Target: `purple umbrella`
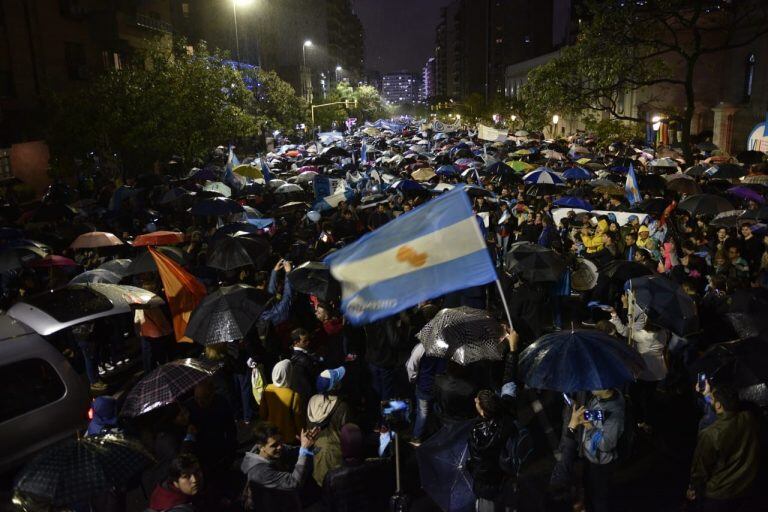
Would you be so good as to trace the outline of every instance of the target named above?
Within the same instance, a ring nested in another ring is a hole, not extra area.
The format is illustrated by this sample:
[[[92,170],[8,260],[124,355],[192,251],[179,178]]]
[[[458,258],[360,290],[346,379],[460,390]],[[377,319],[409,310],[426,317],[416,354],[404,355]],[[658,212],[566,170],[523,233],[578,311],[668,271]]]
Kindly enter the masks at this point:
[[[766,202],[764,197],[759,193],[747,187],[741,186],[737,186],[728,189],[727,192],[732,195],[739,198],[763,204]]]

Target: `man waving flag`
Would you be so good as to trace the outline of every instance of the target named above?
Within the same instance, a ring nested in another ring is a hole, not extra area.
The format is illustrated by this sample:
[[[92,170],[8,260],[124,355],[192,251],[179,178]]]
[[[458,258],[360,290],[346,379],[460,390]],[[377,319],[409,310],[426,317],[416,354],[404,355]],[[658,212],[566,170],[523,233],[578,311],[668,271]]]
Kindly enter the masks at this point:
[[[632,163],[630,164],[627,174],[625,185],[625,194],[631,206],[634,205],[642,200],[639,189],[637,178]]]
[[[496,280],[497,276],[470,202],[464,190],[457,188],[405,214],[364,236],[355,243],[329,255],[325,260],[332,275],[342,284],[342,309],[352,324],[364,324],[394,314],[428,299],[466,288],[485,284]]]

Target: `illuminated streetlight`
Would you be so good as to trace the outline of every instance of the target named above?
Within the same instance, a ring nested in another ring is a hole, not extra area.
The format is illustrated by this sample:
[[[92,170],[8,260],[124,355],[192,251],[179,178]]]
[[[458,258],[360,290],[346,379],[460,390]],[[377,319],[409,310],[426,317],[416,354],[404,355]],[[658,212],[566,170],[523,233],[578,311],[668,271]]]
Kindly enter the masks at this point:
[[[652,119],[652,123],[656,124],[660,123],[661,119],[661,116],[657,115],[654,115]]]
[[[233,8],[234,28],[236,44],[236,53],[237,61],[240,62],[239,39],[238,33],[237,14],[237,7],[244,7],[248,6],[253,3],[253,0],[233,0]]]
[[[514,121],[512,122],[516,121],[517,117],[516,115],[512,114],[511,117],[511,121]]]
[[[306,48],[314,46],[311,40],[305,40],[302,46],[303,64],[305,68],[306,66]]]
[[[556,114],[552,116],[552,124],[556,125],[558,124],[560,119],[559,115]]]

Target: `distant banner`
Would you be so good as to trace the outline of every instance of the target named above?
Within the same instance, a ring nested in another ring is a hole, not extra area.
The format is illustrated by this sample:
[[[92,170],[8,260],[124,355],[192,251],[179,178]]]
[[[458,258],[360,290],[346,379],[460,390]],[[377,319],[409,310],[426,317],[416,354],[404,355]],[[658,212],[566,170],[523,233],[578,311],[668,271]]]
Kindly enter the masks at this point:
[[[460,121],[456,121],[454,124],[450,125],[442,122],[438,120],[435,120],[432,125],[435,132],[444,133],[450,133],[458,131],[460,128]]]
[[[328,177],[324,175],[319,174],[314,177],[313,183],[314,193],[316,199],[320,199],[332,194],[332,185],[331,181]]]
[[[486,126],[482,124],[477,124],[478,132],[478,138],[482,140],[495,142],[496,141],[502,142],[507,140],[507,130],[501,130]]]
[[[560,223],[561,220],[567,216],[568,212],[572,211],[577,214],[584,213],[588,213],[592,216],[614,214],[618,223],[622,226],[628,223],[629,217],[633,215],[638,217],[639,223],[645,223],[648,216],[647,214],[631,212],[607,211],[594,210],[590,212],[582,209],[563,207],[563,208],[552,209],[552,216],[556,225]]]

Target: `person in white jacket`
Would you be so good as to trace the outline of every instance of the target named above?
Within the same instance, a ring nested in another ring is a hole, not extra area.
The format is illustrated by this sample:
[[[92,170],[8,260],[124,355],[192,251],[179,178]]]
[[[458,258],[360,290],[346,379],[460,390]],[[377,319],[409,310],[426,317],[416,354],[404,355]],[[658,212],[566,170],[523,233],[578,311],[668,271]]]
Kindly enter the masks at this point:
[[[646,368],[640,375],[637,381],[630,386],[630,395],[634,405],[638,427],[646,431],[650,430],[649,420],[653,410],[654,397],[658,383],[666,378],[667,368],[665,353],[670,337],[669,331],[653,324],[649,321],[647,313],[638,306],[634,304],[633,311],[632,329],[630,334],[629,318],[626,325],[615,310],[611,309],[611,322],[616,328],[618,334],[627,338],[629,343],[635,348],[644,360]],[[621,300],[625,309],[628,304],[628,297],[624,295]]]

